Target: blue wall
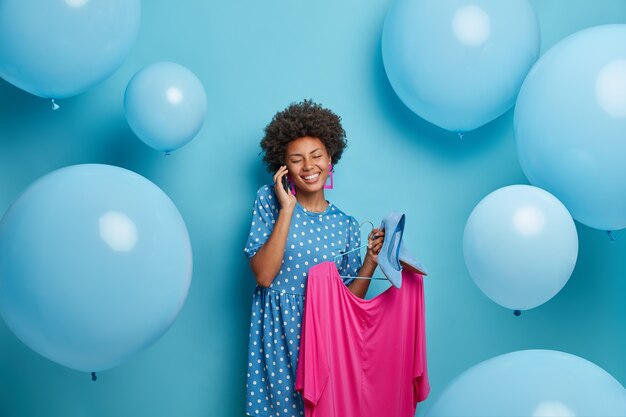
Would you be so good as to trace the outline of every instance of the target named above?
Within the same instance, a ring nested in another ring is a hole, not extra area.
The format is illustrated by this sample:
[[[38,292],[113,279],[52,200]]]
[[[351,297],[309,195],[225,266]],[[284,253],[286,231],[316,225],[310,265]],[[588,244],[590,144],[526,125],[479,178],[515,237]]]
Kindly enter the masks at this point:
[[[551,301],[518,317],[486,298],[471,281],[462,258],[462,234],[469,212],[488,193],[508,184],[527,183],[516,159],[511,112],[462,138],[424,122],[403,106],[389,86],[381,60],[380,41],[383,19],[391,0],[368,2],[354,0],[178,1],[151,0],[143,2],[142,25],[138,41],[121,68],[111,78],[80,96],[60,101],[61,109],[52,112],[48,101],[29,95],[0,80],[0,214],[34,180],[56,168],[79,163],[108,163],[134,170],[156,183],[173,199],[187,223],[194,250],[194,276],[188,300],[174,326],[156,344],[127,363],[99,375],[98,381],[44,359],[22,344],[0,320],[0,417],[243,416],[249,305],[254,281],[242,252],[255,190],[270,180],[258,158],[261,131],[275,111],[304,98],[313,98],[342,115],[350,145],[336,171],[335,187],[327,198],[360,220],[377,223],[391,209],[403,211],[407,214],[406,242],[428,265],[432,275],[426,280],[428,352],[433,399],[455,375],[483,360],[513,350],[538,348],[562,350],[591,360],[626,385],[626,301],[625,232],[618,232],[614,244],[602,232],[577,224],[580,243],[578,263],[568,285]],[[167,157],[145,146],[132,134],[123,117],[122,99],[127,80],[143,65],[162,60],[176,61],[194,71],[204,83],[209,101],[208,120],[195,141]],[[626,23],[626,3],[622,0],[533,0],[542,29],[542,52],[565,36],[586,27],[608,23]],[[372,288],[370,296],[384,289],[380,282]]]

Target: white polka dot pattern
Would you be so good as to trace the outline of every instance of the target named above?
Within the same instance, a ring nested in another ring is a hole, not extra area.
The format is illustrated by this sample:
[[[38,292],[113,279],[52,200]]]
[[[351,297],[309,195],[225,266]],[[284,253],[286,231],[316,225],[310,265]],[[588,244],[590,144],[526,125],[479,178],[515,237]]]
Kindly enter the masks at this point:
[[[251,416],[299,417],[304,415],[303,405],[300,395],[294,389],[307,275],[308,268],[316,264],[333,259],[336,255],[360,246],[360,233],[357,221],[330,203],[323,213],[308,212],[298,203],[292,217],[287,243],[280,271],[269,288],[257,287],[253,294],[249,344],[246,411]],[[250,259],[268,239],[278,216],[276,197],[271,186],[264,186],[259,189],[254,205],[250,231],[244,252]],[[336,260],[340,275],[356,276],[361,266],[360,253],[356,251]],[[347,285],[352,280],[346,280]]]

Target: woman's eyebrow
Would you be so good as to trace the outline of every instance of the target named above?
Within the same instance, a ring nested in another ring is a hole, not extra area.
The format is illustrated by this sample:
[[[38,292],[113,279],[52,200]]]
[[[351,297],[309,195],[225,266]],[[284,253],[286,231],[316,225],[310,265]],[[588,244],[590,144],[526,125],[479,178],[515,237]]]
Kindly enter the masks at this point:
[[[289,156],[287,157],[298,156],[302,156],[302,154],[300,153],[292,153],[287,155]],[[321,151],[321,148],[317,148],[309,152],[309,154],[312,154],[316,152]]]

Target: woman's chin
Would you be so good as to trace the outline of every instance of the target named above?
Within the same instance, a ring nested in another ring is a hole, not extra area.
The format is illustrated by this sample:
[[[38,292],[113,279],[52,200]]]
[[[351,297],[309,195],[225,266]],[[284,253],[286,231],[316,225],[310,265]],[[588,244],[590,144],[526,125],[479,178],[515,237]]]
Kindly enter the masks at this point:
[[[318,192],[323,191],[323,183],[322,183],[318,180],[317,182],[313,183],[309,183],[299,184],[297,188],[297,190],[298,190],[304,193],[314,193]]]

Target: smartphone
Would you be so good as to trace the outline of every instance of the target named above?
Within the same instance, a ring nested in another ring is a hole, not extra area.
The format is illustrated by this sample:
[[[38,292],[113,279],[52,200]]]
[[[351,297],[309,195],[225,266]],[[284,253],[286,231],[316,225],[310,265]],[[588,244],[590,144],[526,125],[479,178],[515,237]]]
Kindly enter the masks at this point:
[[[289,182],[287,174],[282,177],[282,183],[283,187],[288,194],[292,193],[291,192]]]

